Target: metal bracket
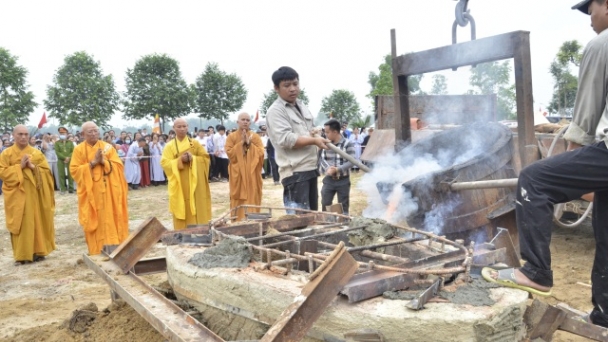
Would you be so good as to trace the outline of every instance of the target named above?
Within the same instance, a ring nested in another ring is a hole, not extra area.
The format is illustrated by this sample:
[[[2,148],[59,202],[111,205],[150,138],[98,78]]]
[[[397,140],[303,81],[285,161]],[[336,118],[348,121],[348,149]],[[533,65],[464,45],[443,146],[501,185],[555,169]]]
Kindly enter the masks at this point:
[[[419,310],[423,308],[426,303],[433,297],[437,294],[443,279],[439,277],[429,288],[410,301],[406,306],[407,308],[415,310]]]

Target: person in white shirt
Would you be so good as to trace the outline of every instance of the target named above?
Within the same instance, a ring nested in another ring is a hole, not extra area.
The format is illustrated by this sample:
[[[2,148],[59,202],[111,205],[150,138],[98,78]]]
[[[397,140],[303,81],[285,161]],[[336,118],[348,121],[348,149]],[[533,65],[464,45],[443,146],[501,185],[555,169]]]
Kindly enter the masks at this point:
[[[228,170],[229,160],[225,150],[226,138],[226,128],[220,124],[217,128],[218,132],[213,138],[214,148],[214,154],[216,158],[218,176],[221,177],[221,182],[227,182],[229,177]]]

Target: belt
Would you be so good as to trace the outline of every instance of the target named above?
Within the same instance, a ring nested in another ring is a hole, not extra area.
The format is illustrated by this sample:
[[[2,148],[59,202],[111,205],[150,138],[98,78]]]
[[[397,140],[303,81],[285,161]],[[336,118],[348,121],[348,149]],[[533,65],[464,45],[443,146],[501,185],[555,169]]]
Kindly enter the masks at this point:
[[[336,176],[338,177],[332,176],[327,175],[326,177],[328,177],[334,180],[340,180],[344,179],[349,178],[349,175],[341,176]]]

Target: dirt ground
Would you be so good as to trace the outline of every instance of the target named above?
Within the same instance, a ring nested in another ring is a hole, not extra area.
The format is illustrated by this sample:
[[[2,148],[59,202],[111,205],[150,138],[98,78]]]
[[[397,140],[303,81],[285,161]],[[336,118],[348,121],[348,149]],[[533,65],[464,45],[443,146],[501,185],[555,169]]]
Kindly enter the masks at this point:
[[[0,201],[0,306],[0,341],[45,341],[50,342],[91,341],[122,341],[144,342],[166,341],[163,337],[158,333],[129,306],[111,303],[108,286],[80,261],[86,250],[83,234],[77,219],[77,199],[75,195],[61,195],[57,191],[55,224],[57,249],[45,261],[21,266],[14,266],[9,233],[5,230],[4,202]],[[591,309],[589,286],[581,285],[590,283],[590,273],[594,252],[594,238],[590,222],[586,222],[583,226],[573,229],[556,228],[553,235],[552,248],[555,282],[553,296],[546,300],[552,304],[563,302],[586,312]],[[154,215],[168,228],[173,227],[168,210],[166,186],[152,187],[129,192],[128,201],[131,231],[136,229],[143,220]],[[228,183],[211,183],[213,217],[221,215],[229,208]],[[276,186],[268,178],[264,183],[263,205],[278,206],[282,205],[282,186]],[[351,215],[359,215],[366,206],[366,194],[355,188],[361,174],[353,176],[351,194]],[[553,341],[585,341],[587,340],[564,332],[557,332]],[[152,285],[163,282],[162,276],[148,280]]]

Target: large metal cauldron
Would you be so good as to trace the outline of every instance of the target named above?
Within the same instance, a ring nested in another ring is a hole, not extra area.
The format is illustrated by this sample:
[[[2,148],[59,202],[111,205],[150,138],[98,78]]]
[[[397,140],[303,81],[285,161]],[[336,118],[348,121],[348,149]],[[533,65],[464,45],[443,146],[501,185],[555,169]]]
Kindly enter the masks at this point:
[[[447,234],[467,231],[489,226],[488,214],[512,202],[514,195],[513,188],[496,188],[451,192],[443,183],[464,182],[502,179],[515,177],[515,173],[510,163],[512,156],[511,145],[512,133],[506,126],[496,123],[475,123],[441,132],[413,143],[399,153],[404,166],[411,165],[421,156],[430,155],[438,161],[442,169],[428,173],[401,184],[403,190],[411,192],[413,200],[417,201],[418,210],[409,216],[407,221],[410,226],[426,230],[435,230],[429,223],[441,221],[443,227],[436,233]],[[397,184],[392,183],[378,182],[377,187],[384,201],[388,203],[388,198]],[[434,220],[429,220],[431,215]]]

